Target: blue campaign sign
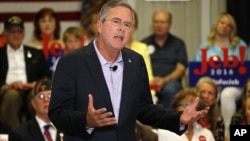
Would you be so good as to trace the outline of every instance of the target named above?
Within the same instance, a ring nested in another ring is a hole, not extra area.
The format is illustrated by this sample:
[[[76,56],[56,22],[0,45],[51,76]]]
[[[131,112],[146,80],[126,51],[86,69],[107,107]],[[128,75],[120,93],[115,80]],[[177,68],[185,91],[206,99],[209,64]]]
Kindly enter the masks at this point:
[[[215,81],[217,85],[222,87],[229,86],[236,86],[243,87],[245,83],[248,78],[250,78],[250,61],[246,61],[242,62],[238,61],[230,62],[231,61],[211,62],[202,61],[204,62],[190,62],[189,65],[189,85],[193,87],[194,87],[199,79],[203,76],[208,76],[215,80]]]

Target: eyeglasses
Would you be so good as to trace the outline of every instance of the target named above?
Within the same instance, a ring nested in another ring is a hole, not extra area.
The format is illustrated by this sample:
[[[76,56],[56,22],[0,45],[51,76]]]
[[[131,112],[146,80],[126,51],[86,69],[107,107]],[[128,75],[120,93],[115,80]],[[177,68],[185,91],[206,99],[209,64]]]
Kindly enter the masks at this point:
[[[51,94],[45,94],[41,93],[42,94],[38,94],[36,97],[42,100],[44,100],[47,95],[48,100],[49,99],[51,98]]]
[[[122,22],[122,20],[121,19],[113,18],[115,19],[107,20],[106,19],[103,21],[111,21],[112,25],[117,26],[119,26],[124,25],[126,29],[131,29],[133,26],[133,24],[129,22]]]

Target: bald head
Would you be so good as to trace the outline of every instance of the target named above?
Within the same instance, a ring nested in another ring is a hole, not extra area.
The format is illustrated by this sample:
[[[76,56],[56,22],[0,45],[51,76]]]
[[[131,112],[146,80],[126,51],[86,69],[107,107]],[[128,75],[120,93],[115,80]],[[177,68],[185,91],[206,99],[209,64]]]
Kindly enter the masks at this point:
[[[163,10],[159,11],[158,11],[154,13],[152,18],[153,26],[153,30],[156,37],[167,37],[168,34],[171,27],[172,20],[172,16],[170,12]]]
[[[154,22],[155,18],[160,17],[162,17],[162,20],[164,20],[170,23],[172,22],[172,15],[169,11],[163,10],[159,10],[161,11],[157,11],[153,13],[153,17],[152,18],[154,19],[152,19]]]

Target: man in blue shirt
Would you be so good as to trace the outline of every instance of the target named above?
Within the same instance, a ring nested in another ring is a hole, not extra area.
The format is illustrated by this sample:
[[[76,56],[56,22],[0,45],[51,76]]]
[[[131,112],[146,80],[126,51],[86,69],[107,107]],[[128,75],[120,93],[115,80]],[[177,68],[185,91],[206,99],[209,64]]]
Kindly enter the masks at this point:
[[[157,96],[159,96],[160,101],[163,105],[163,106],[167,108],[171,107],[173,97],[178,91],[182,89],[182,78],[185,73],[188,64],[188,60],[187,55],[185,43],[179,38],[169,33],[172,23],[172,16],[170,12],[166,11],[158,11],[153,14],[153,27],[154,33],[141,41],[145,42],[148,46],[148,49],[150,54],[153,74],[154,76],[153,83],[157,84]]]

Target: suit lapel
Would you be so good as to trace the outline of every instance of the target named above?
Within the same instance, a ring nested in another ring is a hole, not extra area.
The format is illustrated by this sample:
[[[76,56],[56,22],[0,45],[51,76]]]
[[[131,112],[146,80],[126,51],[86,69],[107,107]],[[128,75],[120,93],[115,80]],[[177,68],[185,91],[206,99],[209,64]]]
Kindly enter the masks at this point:
[[[129,94],[131,94],[131,92],[129,91],[131,88],[131,83],[132,79],[133,79],[131,75],[133,70],[131,69],[133,64],[133,60],[131,56],[126,52],[126,49],[123,49],[122,52],[123,59],[124,63],[123,78],[122,92],[121,99],[120,109],[119,116],[119,124],[121,124],[124,120],[122,119],[126,118],[127,113],[128,111],[126,110],[129,102],[130,103],[132,102],[127,98],[129,98]]]
[[[43,136],[39,126],[36,120],[34,119],[32,119],[32,122],[30,122],[28,129],[31,136],[34,136],[32,137],[36,140],[34,141],[44,141],[44,136]]]
[[[105,79],[101,66],[101,65],[96,52],[94,48],[93,42],[84,48],[86,48],[86,53],[87,57],[85,58],[87,63],[87,65],[90,70],[91,75],[94,80],[96,85],[96,89],[102,90],[101,91],[101,95],[103,95],[103,98],[107,107],[105,108],[109,109],[107,110],[113,112],[113,110],[110,96],[109,92]]]

